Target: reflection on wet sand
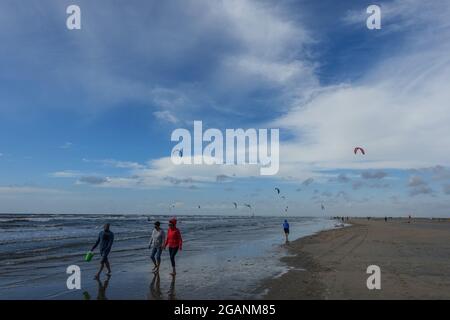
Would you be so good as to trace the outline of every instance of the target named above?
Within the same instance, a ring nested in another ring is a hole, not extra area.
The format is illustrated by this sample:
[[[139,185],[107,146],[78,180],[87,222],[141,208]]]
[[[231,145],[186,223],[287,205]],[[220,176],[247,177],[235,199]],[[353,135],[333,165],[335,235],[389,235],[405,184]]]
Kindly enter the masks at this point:
[[[108,300],[108,298],[106,296],[106,292],[111,276],[107,276],[107,277],[102,284],[102,282],[100,279],[96,279],[98,286],[97,300]],[[83,294],[84,301],[85,300],[91,300],[91,297],[88,291],[84,291]]]
[[[149,286],[149,290],[148,299],[151,300],[162,300],[164,299],[160,284],[160,277],[159,272],[155,273]],[[172,276],[168,292],[167,293],[167,299],[170,300],[176,300],[175,287],[175,283],[176,277]]]
[[[175,288],[175,284],[176,276],[174,276],[176,275],[172,276],[172,281],[171,279],[170,287],[168,293],[168,300],[176,300]]]
[[[108,300],[108,298],[106,296],[106,290],[108,286],[110,278],[110,276],[107,276],[106,280],[102,283],[99,279],[97,279],[98,287],[98,291],[97,300]]]
[[[160,287],[160,276],[158,272],[154,274],[154,275],[150,285],[150,290],[148,298],[150,300],[161,300],[163,299],[162,294]]]

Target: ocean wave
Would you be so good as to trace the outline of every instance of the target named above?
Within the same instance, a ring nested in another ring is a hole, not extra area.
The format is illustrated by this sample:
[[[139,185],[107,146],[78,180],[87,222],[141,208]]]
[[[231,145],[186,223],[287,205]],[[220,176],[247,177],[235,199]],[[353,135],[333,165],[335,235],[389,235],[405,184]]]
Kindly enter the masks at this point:
[[[59,260],[63,261],[78,257],[77,260],[79,262],[84,262],[84,257],[87,251],[87,250],[82,251],[80,250],[72,252],[60,252],[48,255],[43,255],[41,254],[49,251],[56,248],[39,248],[41,249],[31,250],[35,253],[40,253],[40,255],[27,255],[23,253],[17,253],[17,256],[7,255],[0,255],[0,266],[11,267],[19,265],[31,263],[46,262],[46,263]],[[147,246],[140,245],[140,246],[121,248],[114,249],[111,253],[111,256],[117,259],[125,257],[135,256],[135,252],[140,251],[148,250]],[[48,264],[48,268],[55,267]],[[4,273],[0,269],[0,274]],[[97,252],[96,256],[99,255]]]

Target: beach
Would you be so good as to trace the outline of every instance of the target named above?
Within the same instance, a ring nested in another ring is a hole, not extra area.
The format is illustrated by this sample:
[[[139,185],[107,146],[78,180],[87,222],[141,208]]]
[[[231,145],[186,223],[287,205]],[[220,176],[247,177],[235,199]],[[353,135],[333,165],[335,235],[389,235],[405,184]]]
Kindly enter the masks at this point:
[[[409,224],[408,219],[351,219],[345,222],[345,227],[340,227],[340,222],[327,218],[289,218],[291,243],[285,244],[281,217],[259,217],[179,216],[179,224],[184,240],[183,251],[177,255],[178,275],[171,278],[167,251],[163,253],[160,277],[154,277],[147,245],[154,220],[166,221],[168,216],[122,215],[2,215],[0,243],[0,299],[90,299],[145,299],[156,300],[165,299],[357,299],[450,299],[450,224],[449,220],[413,219]],[[116,238],[110,258],[113,271],[111,279],[102,274],[99,282],[93,279],[98,266],[98,252],[91,263],[83,261],[84,254],[92,245],[102,225],[105,221],[110,222]],[[66,267],[77,264],[81,270],[81,290],[69,290],[66,286]],[[369,265],[378,265],[381,271],[381,290],[368,290],[366,282],[369,275],[366,271]]]
[[[349,219],[350,226],[341,229],[326,231],[294,241],[289,244],[289,255],[281,259],[291,270],[279,277],[266,280],[263,285],[267,291],[264,299],[450,299],[450,224],[449,220],[413,219],[410,224],[407,219],[375,219],[361,219]],[[366,284],[367,278],[371,275],[366,272],[368,265],[378,265],[381,271],[381,290],[369,290]]]
[[[178,225],[183,237],[183,250],[177,254],[177,277],[172,279],[168,252],[163,252],[159,279],[153,276],[148,244],[154,221],[160,220],[163,229],[167,229],[168,216],[146,215],[92,215],[24,214],[10,215],[2,214],[0,218],[0,299],[152,299],[259,299],[264,293],[259,284],[266,278],[271,278],[286,272],[288,267],[280,260],[287,253],[282,226],[284,217],[212,216],[178,216]],[[93,279],[99,265],[98,250],[91,262],[84,262],[84,256],[94,243],[101,228],[105,222],[111,223],[111,230],[116,234],[110,257],[112,277],[108,280],[103,274],[99,282]],[[290,217],[291,238],[295,239],[333,228],[336,222],[328,218]],[[72,265],[80,266],[81,273],[81,290],[69,290],[66,286],[66,268]]]

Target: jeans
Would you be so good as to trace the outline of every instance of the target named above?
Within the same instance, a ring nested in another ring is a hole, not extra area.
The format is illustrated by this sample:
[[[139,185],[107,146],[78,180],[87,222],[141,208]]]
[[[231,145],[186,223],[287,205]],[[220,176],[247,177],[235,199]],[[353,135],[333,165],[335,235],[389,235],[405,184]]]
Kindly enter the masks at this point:
[[[152,249],[151,258],[155,265],[157,260],[159,264],[161,260],[162,249],[161,247],[157,247]],[[156,258],[155,260],[155,256],[156,254]]]

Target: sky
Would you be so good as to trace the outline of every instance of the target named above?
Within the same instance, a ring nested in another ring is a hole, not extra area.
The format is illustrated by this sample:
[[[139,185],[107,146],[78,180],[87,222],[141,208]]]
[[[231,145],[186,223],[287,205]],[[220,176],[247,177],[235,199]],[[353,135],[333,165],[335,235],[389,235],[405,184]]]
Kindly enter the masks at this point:
[[[450,215],[450,22],[450,2],[409,0],[398,1],[266,0],[95,1],[3,0],[0,4],[0,208],[2,213],[68,213],[269,215],[330,216],[406,216],[445,217]],[[231,129],[276,128],[280,130],[280,170],[276,176],[260,176],[252,165],[175,165],[170,160],[172,149],[171,133],[178,128],[192,129],[194,120],[202,121],[205,128]],[[366,27],[367,7],[373,3],[381,7],[381,30],[370,30]],[[68,30],[66,8],[74,3],[81,8],[81,30]],[[356,146],[364,147],[365,155],[352,153]]]

